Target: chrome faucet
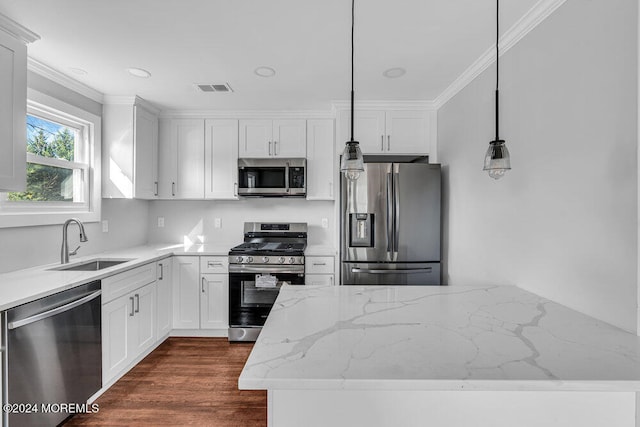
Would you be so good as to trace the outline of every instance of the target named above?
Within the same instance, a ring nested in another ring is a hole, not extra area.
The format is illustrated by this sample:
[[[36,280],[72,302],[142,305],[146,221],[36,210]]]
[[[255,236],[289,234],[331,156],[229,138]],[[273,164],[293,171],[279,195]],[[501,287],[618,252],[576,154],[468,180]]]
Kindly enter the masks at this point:
[[[80,220],[75,218],[71,218],[66,221],[63,226],[63,233],[61,253],[61,264],[65,264],[69,262],[69,255],[75,255],[80,247],[79,245],[73,252],[69,252],[68,245],[68,227],[71,222],[77,223],[79,228],[80,234],[80,242],[88,242],[84,228],[83,224]]]

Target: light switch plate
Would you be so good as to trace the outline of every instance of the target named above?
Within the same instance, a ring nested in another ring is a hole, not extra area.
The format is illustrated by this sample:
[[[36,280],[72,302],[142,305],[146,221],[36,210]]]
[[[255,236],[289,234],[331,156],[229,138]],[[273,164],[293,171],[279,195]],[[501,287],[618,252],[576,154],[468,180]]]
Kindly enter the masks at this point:
[[[103,233],[107,233],[109,231],[109,227],[108,220],[102,220],[102,231]]]
[[[215,218],[214,221],[214,228],[219,229],[221,228],[221,218]]]
[[[163,228],[165,225],[164,217],[158,217],[157,222],[158,229],[159,228]]]
[[[328,218],[322,218],[321,222],[322,228],[328,228]]]

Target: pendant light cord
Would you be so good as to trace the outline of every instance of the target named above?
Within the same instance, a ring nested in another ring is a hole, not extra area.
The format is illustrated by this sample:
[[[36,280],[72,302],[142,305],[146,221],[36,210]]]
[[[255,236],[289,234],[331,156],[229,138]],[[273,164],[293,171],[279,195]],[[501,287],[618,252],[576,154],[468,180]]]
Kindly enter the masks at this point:
[[[350,141],[354,141],[354,27],[355,5],[355,0],[352,0],[352,12],[351,35],[351,136]]]
[[[496,78],[495,101],[495,115],[496,137],[495,139],[496,143],[499,143],[499,0],[496,0]]]

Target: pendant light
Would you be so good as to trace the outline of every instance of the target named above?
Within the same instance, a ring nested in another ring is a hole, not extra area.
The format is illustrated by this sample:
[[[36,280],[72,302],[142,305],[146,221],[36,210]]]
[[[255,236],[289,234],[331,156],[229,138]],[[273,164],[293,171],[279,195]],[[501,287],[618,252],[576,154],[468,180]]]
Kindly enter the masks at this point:
[[[490,178],[499,179],[510,169],[510,156],[504,140],[499,139],[499,48],[498,44],[499,38],[499,0],[496,0],[496,78],[495,101],[495,131],[496,133],[495,140],[491,141],[486,153],[485,157],[483,170],[488,171]]]
[[[357,180],[364,168],[363,156],[358,142],[354,140],[354,26],[355,4],[355,0],[352,0],[351,45],[351,134],[350,141],[346,142],[341,161],[341,172],[345,174],[346,178],[350,180]]]

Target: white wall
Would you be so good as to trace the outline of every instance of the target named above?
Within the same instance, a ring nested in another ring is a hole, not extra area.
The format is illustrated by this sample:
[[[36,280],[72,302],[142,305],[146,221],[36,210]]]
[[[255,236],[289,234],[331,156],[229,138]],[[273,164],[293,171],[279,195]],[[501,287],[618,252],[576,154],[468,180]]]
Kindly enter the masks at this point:
[[[496,66],[487,70],[438,111],[439,158],[444,167],[444,251],[446,279],[450,285],[477,284],[514,284],[631,331],[636,330],[637,242],[637,2],[632,0],[591,1],[569,0],[501,58],[501,135],[506,141],[512,156],[512,170],[501,181],[493,181],[481,170],[485,150],[494,136],[493,102]]]
[[[243,222],[307,222],[309,227],[308,240],[309,245],[323,245],[335,247],[334,201],[308,201],[301,199],[264,198],[249,198],[236,201],[154,201],[150,203],[149,222],[149,241],[155,243],[182,243],[185,236],[196,242],[199,235],[205,236],[205,243],[215,244],[230,248],[243,241]],[[160,215],[165,219],[165,228],[157,228],[157,219]],[[329,227],[324,230],[321,226],[322,217],[329,219]],[[221,219],[221,229],[214,228],[214,221],[216,217]]]

